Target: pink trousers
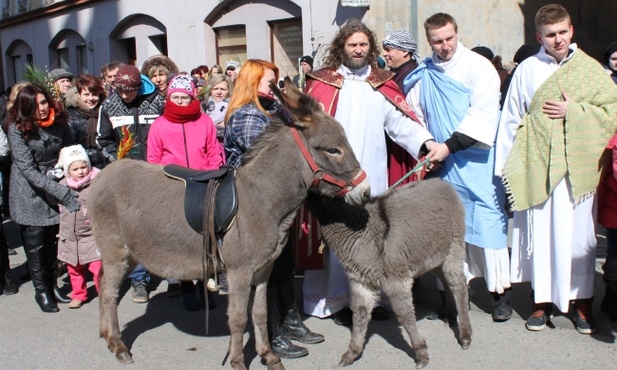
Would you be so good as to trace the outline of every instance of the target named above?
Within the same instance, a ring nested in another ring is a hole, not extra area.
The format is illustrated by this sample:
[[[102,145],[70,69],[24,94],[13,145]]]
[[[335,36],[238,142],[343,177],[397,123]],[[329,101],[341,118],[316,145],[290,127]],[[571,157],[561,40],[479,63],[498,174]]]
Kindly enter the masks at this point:
[[[93,280],[98,294],[99,291],[99,285],[100,273],[102,265],[101,261],[94,261],[85,265],[81,265],[74,266],[67,264],[68,273],[72,289],[71,298],[76,300],[85,301],[87,300],[86,272],[86,267],[93,275]]]

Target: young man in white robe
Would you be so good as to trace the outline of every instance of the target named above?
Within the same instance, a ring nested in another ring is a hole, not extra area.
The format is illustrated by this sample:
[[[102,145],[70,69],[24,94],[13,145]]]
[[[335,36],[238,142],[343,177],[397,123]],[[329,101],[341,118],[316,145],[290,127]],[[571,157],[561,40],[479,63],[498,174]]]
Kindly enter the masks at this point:
[[[494,174],[494,145],[499,117],[500,79],[490,61],[465,47],[458,41],[458,28],[455,19],[450,14],[438,13],[428,18],[424,24],[427,40],[432,49],[432,56],[425,59],[422,65],[405,79],[405,88],[408,92],[407,101],[439,144],[439,156],[445,159],[443,167],[434,174],[451,184],[458,193],[466,209],[466,236],[467,252],[465,267],[467,282],[477,277],[484,277],[492,299],[493,308],[492,317],[494,321],[506,321],[512,317],[512,303],[507,242],[507,219],[503,205],[505,198],[502,184]],[[445,304],[444,294],[441,301]]]
[[[542,46],[538,53],[522,62],[514,73],[501,116],[497,142],[496,173],[502,175],[509,191],[514,212],[511,273],[513,282],[531,282],[533,293],[532,315],[526,320],[526,328],[531,331],[543,330],[552,316],[553,303],[563,313],[572,312],[572,318],[578,331],[583,334],[591,334],[597,329],[592,314],[596,248],[594,193],[599,181],[602,164],[600,159],[605,146],[617,127],[617,89],[600,65],[572,43],[573,29],[569,14],[561,5],[550,4],[540,8],[535,17],[536,38]]]

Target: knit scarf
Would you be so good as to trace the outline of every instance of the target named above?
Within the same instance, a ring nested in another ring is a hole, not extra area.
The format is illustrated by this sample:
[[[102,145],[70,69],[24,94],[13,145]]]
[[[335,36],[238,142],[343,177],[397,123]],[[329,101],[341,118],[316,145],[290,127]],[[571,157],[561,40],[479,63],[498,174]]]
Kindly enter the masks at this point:
[[[99,109],[82,109],[78,109],[78,113],[84,117],[88,120],[86,129],[87,139],[87,143],[88,148],[96,148],[97,146],[96,140],[98,123]]]
[[[90,167],[90,172],[84,178],[77,180],[72,179],[71,177],[67,175],[66,178],[66,182],[68,187],[75,190],[79,190],[87,186],[90,182],[100,171],[98,168],[94,167]]]
[[[53,108],[49,108],[48,116],[46,120],[38,120],[36,121],[39,126],[44,128],[49,127],[54,123],[55,115],[55,111]]]
[[[570,60],[566,62],[543,83],[534,94],[528,111],[522,119],[511,151],[507,159],[504,169],[503,182],[511,194],[511,201],[514,210],[521,211],[543,203],[548,199],[560,181],[567,175],[575,205],[594,195],[604,165],[600,159],[607,143],[617,128],[617,87],[597,62],[579,49],[575,53]],[[566,118],[562,120],[551,120],[542,110],[542,106],[546,100],[558,100],[563,91],[568,95],[569,103]]]
[[[188,106],[180,106],[175,103],[168,98],[166,102],[164,111],[163,112],[163,116],[171,122],[176,123],[184,123],[188,122],[195,121],[201,116],[201,112],[200,103],[197,99],[193,99]]]

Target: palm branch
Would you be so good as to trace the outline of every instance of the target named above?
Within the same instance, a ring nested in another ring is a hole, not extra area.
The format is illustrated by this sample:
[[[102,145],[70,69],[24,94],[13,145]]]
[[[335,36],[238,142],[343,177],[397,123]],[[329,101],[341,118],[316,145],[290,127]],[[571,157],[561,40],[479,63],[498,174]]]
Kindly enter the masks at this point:
[[[49,75],[49,72],[36,65],[32,63],[26,63],[23,67],[24,72],[22,73],[22,77],[31,83],[36,84],[44,88],[54,99],[58,99],[61,96],[55,84]]]

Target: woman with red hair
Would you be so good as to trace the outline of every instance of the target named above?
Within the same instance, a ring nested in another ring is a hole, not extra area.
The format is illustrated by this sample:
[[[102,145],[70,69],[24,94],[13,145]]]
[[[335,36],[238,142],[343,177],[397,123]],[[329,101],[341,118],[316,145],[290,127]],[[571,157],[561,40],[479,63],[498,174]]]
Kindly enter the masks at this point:
[[[226,115],[226,126],[224,140],[224,146],[228,165],[235,167],[240,166],[242,157],[258,136],[263,132],[273,116],[285,108],[274,98],[271,86],[278,82],[279,70],[273,63],[261,60],[248,60],[239,73],[235,81],[234,90]],[[309,353],[306,348],[292,344],[291,339],[310,344],[322,342],[325,338],[321,335],[314,333],[304,325],[296,304],[293,283],[293,243],[289,237],[287,243],[278,259],[274,263],[268,284],[267,294],[268,314],[268,334],[273,352],[281,358],[295,358],[305,356]]]

